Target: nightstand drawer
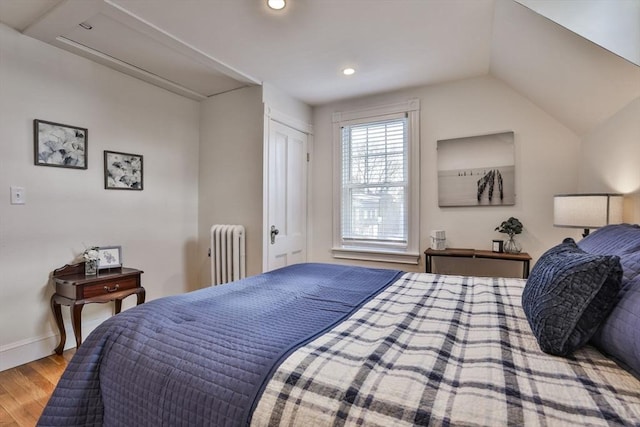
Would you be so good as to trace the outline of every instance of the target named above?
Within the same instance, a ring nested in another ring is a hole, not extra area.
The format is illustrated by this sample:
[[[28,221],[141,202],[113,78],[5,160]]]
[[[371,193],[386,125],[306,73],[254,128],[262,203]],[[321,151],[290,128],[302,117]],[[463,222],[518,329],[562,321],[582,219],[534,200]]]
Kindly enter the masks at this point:
[[[82,290],[83,294],[81,298],[89,298],[121,291],[135,288],[139,286],[138,278],[134,277],[133,277],[116,280],[111,280],[99,283],[84,286]]]

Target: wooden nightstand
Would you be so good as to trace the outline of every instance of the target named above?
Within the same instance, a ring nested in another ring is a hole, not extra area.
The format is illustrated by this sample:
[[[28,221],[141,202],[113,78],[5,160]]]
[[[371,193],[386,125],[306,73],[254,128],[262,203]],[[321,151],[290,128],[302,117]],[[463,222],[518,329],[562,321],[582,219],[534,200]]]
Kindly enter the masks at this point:
[[[62,354],[66,340],[66,334],[62,318],[61,305],[69,306],[71,311],[72,324],[78,349],[82,342],[81,327],[81,313],[84,305],[91,303],[105,303],[111,301],[115,301],[115,315],[121,311],[122,300],[130,295],[137,294],[137,305],[144,303],[145,297],[145,290],[141,285],[141,275],[143,271],[131,268],[119,268],[99,271],[98,275],[86,276],[84,272],[84,263],[65,266],[55,270],[52,277],[55,285],[55,292],[51,299],[51,306],[60,334],[60,343],[55,349],[56,354]]]
[[[438,250],[428,249],[424,251],[426,259],[425,269],[427,273],[432,273],[432,258],[437,256],[446,257],[473,258],[481,258],[496,259],[500,260],[522,262],[523,266],[522,274],[522,278],[526,279],[529,275],[531,256],[527,253],[522,252],[517,254],[495,252],[484,250],[447,248],[443,250]]]

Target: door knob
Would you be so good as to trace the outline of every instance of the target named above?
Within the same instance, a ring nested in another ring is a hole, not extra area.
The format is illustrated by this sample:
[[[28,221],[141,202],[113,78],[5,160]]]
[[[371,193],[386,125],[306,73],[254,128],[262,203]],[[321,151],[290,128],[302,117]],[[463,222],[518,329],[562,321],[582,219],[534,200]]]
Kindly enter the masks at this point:
[[[279,230],[277,229],[276,229],[275,225],[272,225],[270,231],[271,240],[271,244],[275,244],[275,239],[278,234],[279,234]]]

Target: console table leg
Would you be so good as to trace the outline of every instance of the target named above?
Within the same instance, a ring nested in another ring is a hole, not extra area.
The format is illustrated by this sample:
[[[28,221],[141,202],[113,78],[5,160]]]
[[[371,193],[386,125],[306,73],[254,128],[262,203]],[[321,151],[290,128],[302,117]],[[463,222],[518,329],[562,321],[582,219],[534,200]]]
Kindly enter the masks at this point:
[[[52,295],[50,302],[51,308],[53,312],[56,324],[58,328],[60,335],[60,342],[58,346],[53,351],[60,356],[63,352],[66,341],[66,334],[62,317],[61,309],[60,305],[55,300],[55,295]]]
[[[81,322],[81,314],[84,304],[74,304],[71,309],[72,319],[72,324],[76,341],[76,348],[80,347],[82,341]]]

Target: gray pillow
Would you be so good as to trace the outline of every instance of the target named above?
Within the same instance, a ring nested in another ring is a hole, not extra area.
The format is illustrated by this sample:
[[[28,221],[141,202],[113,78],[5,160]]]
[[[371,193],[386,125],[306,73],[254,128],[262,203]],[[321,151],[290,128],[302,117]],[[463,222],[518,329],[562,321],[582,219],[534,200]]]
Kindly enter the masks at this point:
[[[534,266],[523,291],[522,305],[528,321],[542,351],[555,355],[566,356],[587,343],[607,316],[617,301],[622,274],[622,270],[618,256],[588,254],[580,249],[572,239],[568,238],[561,244],[545,252]]]

